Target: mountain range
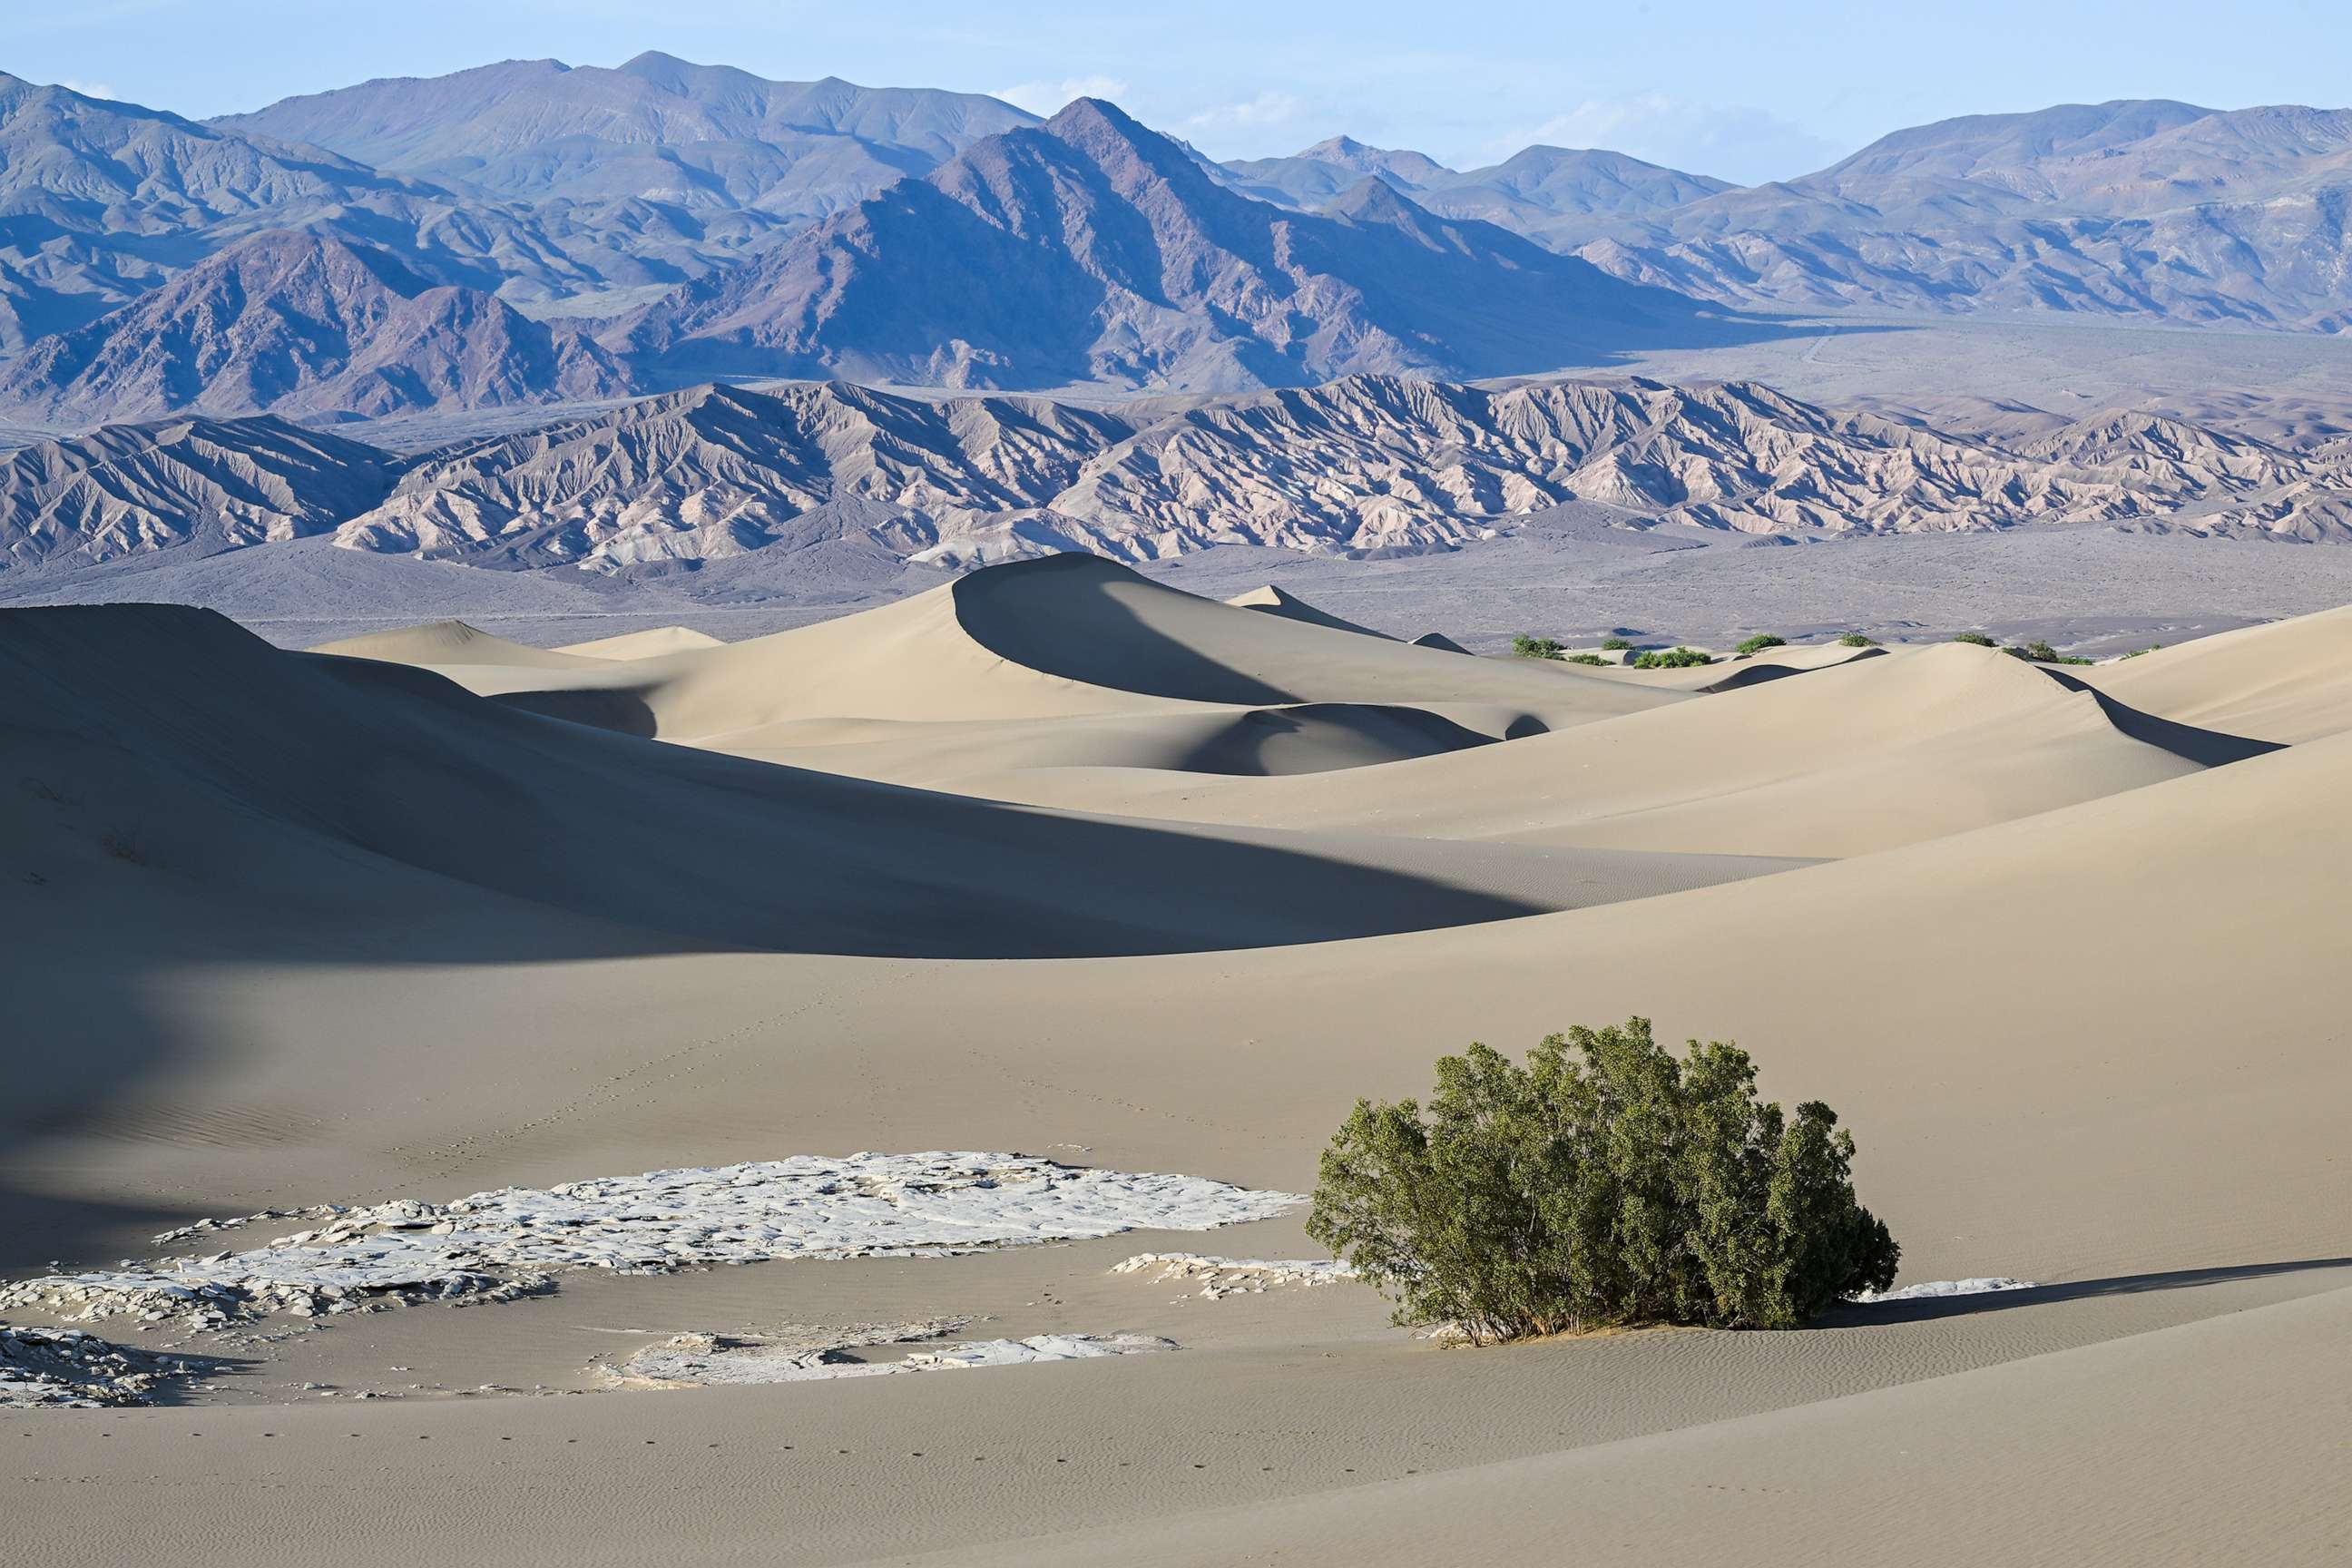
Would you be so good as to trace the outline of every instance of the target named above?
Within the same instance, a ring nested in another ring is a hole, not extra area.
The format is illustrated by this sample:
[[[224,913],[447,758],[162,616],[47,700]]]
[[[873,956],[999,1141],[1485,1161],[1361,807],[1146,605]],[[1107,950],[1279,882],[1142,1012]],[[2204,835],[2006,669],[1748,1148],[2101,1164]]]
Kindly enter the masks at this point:
[[[1625,344],[1691,341],[1711,331],[1683,296],[1624,283],[1485,223],[1440,219],[1370,177],[1314,214],[1292,214],[1225,189],[1182,148],[1104,102],[1081,98],[1044,124],[985,138],[925,177],[900,182],[743,266],[689,285],[613,328],[606,343],[677,374],[827,376],[951,386],[1044,387],[1088,384],[1216,392],[1318,382],[1349,374],[1412,371],[1449,377],[1493,375],[1593,361]]]
[[[1403,377],[1355,375],[1313,388],[1091,406],[1024,396],[917,397],[839,383],[794,385],[774,395],[709,385],[402,458],[268,416],[125,426],[25,449],[0,464],[0,561],[84,566],[191,544],[205,550],[331,532],[342,547],[509,570],[577,567],[609,574],[843,549],[877,560],[963,566],[1074,548],[1139,562],[1227,542],[1363,556],[1452,549],[1570,511],[1584,523],[1645,531],[1675,527],[1780,542],[1855,534],[1983,531],[2048,522],[2285,539],[2352,539],[2352,460],[2342,452],[2294,450],[2145,412],[2111,413],[2003,442],[1811,405],[1754,384],[1551,379],[1501,391]]]
[[[1226,165],[1227,176],[1261,199],[1311,208],[1335,181],[1371,174],[1435,212],[1489,220],[1591,261],[1612,273],[1733,305],[1856,306],[1905,310],[2051,310],[2333,332],[2352,329],[2352,242],[2345,225],[2352,196],[2352,111],[2281,106],[2222,111],[2162,100],[2061,106],[2028,113],[1965,117],[1895,132],[1814,174],[1742,189],[1607,153],[1535,147],[1496,167],[1458,174],[1416,153],[1370,148],[1339,138],[1285,159]]]
[[[1748,189],[1604,151],[1537,147],[1472,171],[1336,136],[1288,157],[1216,164],[1102,102],[1081,100],[1048,121],[982,95],[767,79],[650,53],[612,68],[514,60],[439,78],[372,81],[205,122],[0,75],[0,416],[56,428],[185,413],[348,418],[614,397],[719,377],[851,379],[982,388],[1238,391],[1393,372],[1457,379],[1604,363],[1619,351],[1773,329],[1736,314],[1757,307],[1926,311],[2034,310],[2321,331],[2351,330],[2352,112],[2283,106],[2221,111],[2162,100],[1958,119],[1897,132],[1814,174]]]

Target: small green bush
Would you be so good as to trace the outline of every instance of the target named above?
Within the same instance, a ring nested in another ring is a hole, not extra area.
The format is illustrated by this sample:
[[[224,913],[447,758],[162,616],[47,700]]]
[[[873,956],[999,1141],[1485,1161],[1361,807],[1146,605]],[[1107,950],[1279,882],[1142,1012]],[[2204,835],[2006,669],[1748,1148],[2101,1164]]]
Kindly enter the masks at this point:
[[[1566,656],[1565,661],[1574,664],[1597,667],[1606,667],[1612,662],[1597,654],[1587,652],[1580,652]]]
[[[1631,651],[1633,647],[1633,643],[1625,637],[1613,636],[1604,639],[1600,646],[1603,652],[1621,652]]]
[[[2088,665],[2095,662],[2088,658],[2065,656],[2059,653],[2046,641],[2038,640],[2020,647],[2008,647],[2001,650],[2014,657],[2032,662],[2065,665]]]
[[[1641,653],[1631,661],[1635,668],[1673,668],[1708,665],[1716,661],[1711,655],[1683,646],[1678,645],[1670,650],[1654,650]]]
[[[1735,651],[1740,658],[1747,658],[1769,647],[1786,646],[1786,638],[1771,634],[1758,634],[1744,639],[1736,645]]]
[[[1563,646],[1556,640],[1522,634],[1513,639],[1513,652],[1517,657],[1549,659],[1560,659],[1563,656]]]
[[[1777,1103],[1759,1102],[1750,1057],[1728,1043],[1692,1041],[1680,1059],[1654,1043],[1648,1020],[1635,1016],[1621,1026],[1549,1036],[1518,1065],[1482,1044],[1439,1059],[1430,1103],[1359,1101],[1323,1154],[1307,1232],[1395,1302],[1395,1323],[1455,1322],[1475,1343],[1613,1326],[1669,1322],[1726,1328],[1795,1328],[1839,1300],[1893,1283],[1901,1251],[1885,1226],[1856,1201],[1849,1173],[1855,1145],[1829,1106],[1805,1101],[1790,1119]]]
[[[1950,639],[1954,642],[1986,647],[1995,647],[1999,646],[1994,639],[1980,633],[1970,631],[1965,631],[1957,634]]]
[[[1841,636],[1837,640],[1838,645],[1848,647],[1864,647],[1880,646],[1877,640],[1857,631],[1851,631]]]
[[[2126,659],[2137,658],[2152,652],[2160,650],[2165,645],[2154,645],[2147,647],[2134,649],[2124,654],[2120,657]]]

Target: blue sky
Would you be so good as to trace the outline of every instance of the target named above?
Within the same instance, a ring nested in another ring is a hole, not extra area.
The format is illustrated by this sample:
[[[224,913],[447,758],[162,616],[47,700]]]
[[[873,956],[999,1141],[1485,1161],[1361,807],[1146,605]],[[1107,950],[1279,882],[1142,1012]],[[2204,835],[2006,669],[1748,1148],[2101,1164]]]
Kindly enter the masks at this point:
[[[1082,91],[1105,96],[1221,158],[1286,153],[1340,131],[1378,144],[1413,147],[1459,167],[1494,161],[1531,142],[1610,148],[1743,183],[1806,173],[1895,128],[1951,116],[2122,97],[2171,97],[2223,108],[2282,102],[2352,103],[2352,10],[2338,0],[2281,0],[2234,18],[2210,2],[1906,4],[1530,3],[1161,4],[894,0],[826,4],[741,0],[101,0],[63,5],[0,0],[0,69],[203,117],[376,76],[435,74],[497,58],[537,56],[611,66],[647,47],[792,79],[835,75],[872,85],[932,86],[993,92],[1045,111]]]

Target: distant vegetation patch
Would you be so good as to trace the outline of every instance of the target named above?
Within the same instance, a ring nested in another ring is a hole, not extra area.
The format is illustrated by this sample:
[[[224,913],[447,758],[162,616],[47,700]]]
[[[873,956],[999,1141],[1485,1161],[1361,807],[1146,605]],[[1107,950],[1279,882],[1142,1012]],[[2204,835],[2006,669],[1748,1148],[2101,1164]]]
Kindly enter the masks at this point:
[[[1674,668],[1709,665],[1716,661],[1712,655],[1683,646],[1678,645],[1671,649],[1645,651],[1636,656],[1632,662],[1636,668]]]
[[[1596,667],[1606,667],[1612,662],[1597,654],[1587,652],[1580,652],[1565,656],[1565,661],[1574,664]]]
[[[1992,637],[1980,633],[1970,631],[1964,631],[1954,635],[1951,640],[1955,642],[1990,648],[2000,646]]]
[[[1612,636],[1603,640],[1600,646],[1603,652],[1621,652],[1631,651],[1633,647],[1633,643],[1625,637]]]
[[[1838,646],[1859,648],[1880,646],[1877,640],[1857,631],[1851,631],[1841,636],[1837,640]]]
[[[1451,1323],[1474,1344],[1617,1326],[1665,1323],[1728,1328],[1795,1328],[1839,1300],[1891,1286],[1901,1253],[1886,1226],[1856,1201],[1850,1173],[1855,1144],[1828,1105],[1808,1100],[1788,1116],[1778,1103],[1759,1101],[1750,1056],[1729,1043],[1691,1041],[1680,1058],[1655,1043],[1649,1021],[1635,1016],[1621,1026],[1550,1036],[1517,1064],[1481,1043],[1436,1061],[1436,1088],[1428,1103],[1359,1101],[1323,1154],[1307,1232],[1393,1301],[1398,1324]]]
[[[2036,663],[2086,666],[2095,662],[2090,658],[2062,655],[2045,641],[2039,640],[2019,646],[2007,647],[2002,650],[2012,657]]]
[[[2166,645],[2152,645],[2151,647],[2135,649],[2128,651],[2120,657],[2125,659],[2135,658],[2161,649]]]
[[[1562,644],[1554,639],[1523,634],[1513,637],[1513,653],[1517,657],[1557,660],[1562,658],[1565,651]]]
[[[1775,634],[1757,634],[1742,640],[1736,645],[1734,652],[1740,658],[1748,658],[1770,647],[1786,646],[1786,639]]]

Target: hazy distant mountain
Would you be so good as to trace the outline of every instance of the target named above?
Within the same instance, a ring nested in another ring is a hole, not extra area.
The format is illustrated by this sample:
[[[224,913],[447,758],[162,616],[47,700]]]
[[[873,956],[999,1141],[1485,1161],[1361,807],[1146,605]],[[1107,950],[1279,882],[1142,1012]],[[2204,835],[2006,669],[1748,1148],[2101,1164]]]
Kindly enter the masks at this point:
[[[593,279],[541,238],[530,220],[366,167],[326,152],[223,132],[162,112],[0,75],[0,351],[19,347],[33,337],[81,325],[225,246],[259,230],[300,226],[398,249],[408,266],[438,280],[495,289],[508,278],[534,278],[550,288],[584,286]]]
[[[1219,165],[1246,195],[1303,210],[1318,207],[1369,175],[1381,178],[1407,193],[1425,189],[1432,180],[1453,174],[1453,171],[1418,152],[1374,148],[1340,134],[1286,157],[1235,161]]]
[[[1022,397],[914,398],[836,384],[794,387],[775,395],[703,387],[522,434],[472,442],[418,459],[383,502],[338,531],[343,545],[504,566],[621,566],[844,545],[951,565],[1078,547],[1135,561],[1232,542],[1360,553],[1463,546],[1562,502],[1587,502],[1642,526],[1661,521],[1769,535],[1970,531],[2048,522],[2337,538],[2352,528],[2352,466],[2145,415],[2104,416],[2010,447],[1868,416],[1834,413],[1749,384],[1670,385],[1643,380],[1540,382],[1505,391],[1372,376],[1166,407],[1147,402],[1092,409]]]
[[[0,566],[88,564],[185,544],[234,547],[317,533],[379,501],[391,483],[396,462],[373,447],[264,417],[229,420],[186,418],[149,425],[116,425],[88,436],[30,447],[0,458]]]
[[[1643,216],[1657,215],[1731,187],[1725,182],[1656,165],[1613,152],[1532,145],[1496,165],[1466,171],[1452,170],[1418,153],[1376,150],[1342,135],[1284,158],[1234,162],[1221,166],[1236,188],[1261,200],[1312,211],[1369,174],[1382,178],[1435,214],[1486,221],[1543,241],[1563,235],[1574,241],[1586,237],[1592,216]]]
[[[260,411],[362,416],[619,395],[632,388],[627,370],[572,327],[541,325],[480,291],[428,284],[383,254],[313,234],[273,233],[257,237],[208,259],[134,301],[71,332],[45,338],[0,371],[0,405],[24,416],[62,422],[142,418],[188,409],[221,415]]]
[[[680,374],[839,375],[962,386],[1048,386],[1078,383],[1203,390],[1297,384],[1370,370],[1479,376],[1588,362],[1626,342],[1686,340],[1704,330],[1685,299],[1665,291],[1633,289],[1487,225],[1438,219],[1370,176],[1318,214],[1292,214],[1227,190],[1182,149],[1103,102],[1081,99],[1042,126],[984,139],[924,179],[904,181],[742,267],[692,285],[625,322],[604,339]]]
[[[1786,184],[1718,193],[1643,223],[1601,224],[1573,248],[1612,272],[1729,301],[1847,302],[1901,309],[2061,309],[2336,331],[2352,328],[2352,240],[2345,223],[2352,200],[2352,112],[2285,107],[2221,112],[2156,100],[2058,107],[2028,114],[1969,117],[1894,133],[1825,170]]]
[[[717,375],[832,376],[965,386],[1160,388],[1213,393],[1393,371],[1456,378],[1546,370],[1733,330],[1695,304],[1915,311],[2058,310],[2326,331],[2352,331],[2352,111],[2276,107],[2221,112],[2163,100],[1951,120],[1896,132],[1810,176],[1746,190],[1604,151],[1532,147],[1493,167],[1455,172],[1422,154],[1333,137],[1291,157],[1216,166],[1101,103],[1081,100],[1048,122],[977,95],[791,82],[646,54],[613,70],[530,60],[313,94],[208,124],[0,75],[0,404],[28,418],[96,422],[188,409],[354,415],[604,396]],[[344,247],[309,273],[277,236],[290,232]],[[592,324],[596,337],[526,321],[507,307]]]
[[[593,205],[628,198],[689,210],[750,209],[779,220],[808,220],[845,206],[907,174],[925,173],[982,136],[1037,122],[1030,113],[987,96],[922,89],[864,88],[831,78],[814,82],[774,82],[732,68],[698,65],[650,51],[614,68],[568,66],[554,59],[507,61],[432,79],[391,79],[289,100],[214,124],[322,146],[372,166],[535,203],[554,200]]]

